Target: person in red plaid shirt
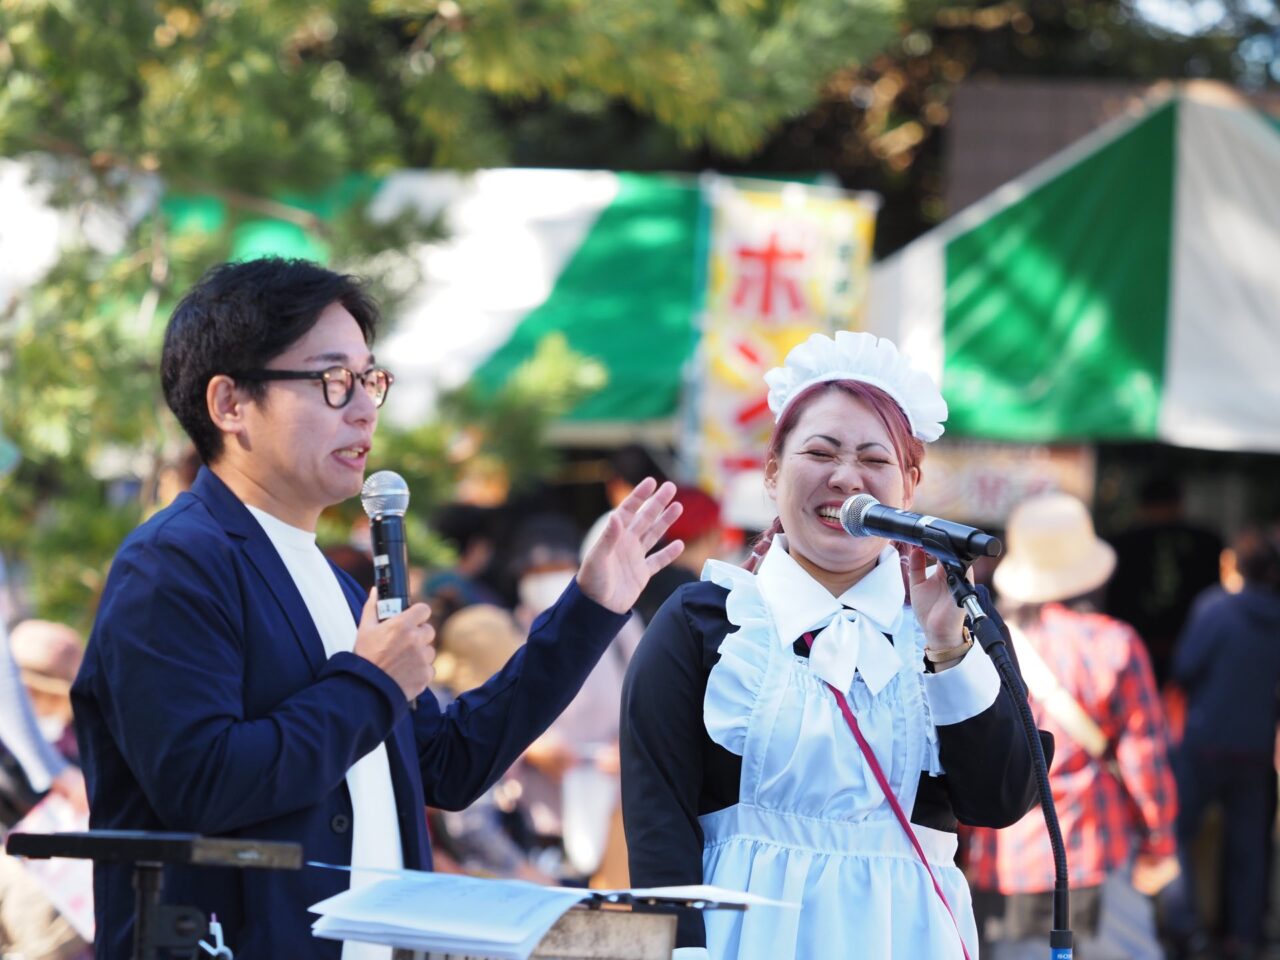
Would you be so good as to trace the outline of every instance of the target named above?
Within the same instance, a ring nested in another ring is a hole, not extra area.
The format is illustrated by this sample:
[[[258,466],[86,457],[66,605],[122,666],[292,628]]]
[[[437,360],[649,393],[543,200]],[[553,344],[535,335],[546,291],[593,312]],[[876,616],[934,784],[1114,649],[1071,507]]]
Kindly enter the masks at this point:
[[[1138,894],[1154,895],[1178,874],[1175,845],[1176,789],[1169,758],[1167,729],[1149,658],[1140,637],[1129,624],[1093,611],[1092,600],[1114,571],[1115,551],[1096,536],[1085,505],[1066,494],[1051,494],[1026,500],[1011,513],[1007,530],[1008,554],[993,576],[1028,686],[1037,726],[1052,733],[1058,745],[1049,777],[1066,844],[1071,890],[1071,920],[1078,960],[1160,957],[1150,901]],[[968,868],[985,958],[1043,957],[1052,918],[1053,860],[1044,820],[1038,809],[1004,830],[973,829],[967,837]]]

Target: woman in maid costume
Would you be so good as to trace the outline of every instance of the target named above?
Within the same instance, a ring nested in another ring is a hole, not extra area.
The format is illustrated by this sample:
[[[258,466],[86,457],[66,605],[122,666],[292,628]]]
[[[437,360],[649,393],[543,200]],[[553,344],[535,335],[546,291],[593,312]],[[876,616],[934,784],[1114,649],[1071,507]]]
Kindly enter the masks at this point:
[[[776,424],[766,459],[763,482],[779,517],[760,539],[745,569],[710,560],[699,582],[682,586],[655,616],[632,662],[624,690],[621,740],[624,814],[633,886],[710,883],[800,905],[686,913],[680,919],[676,958],[720,960],[810,960],[835,951],[868,958],[971,960],[978,954],[969,887],[955,863],[957,823],[1000,828],[1020,819],[1036,801],[1032,761],[1012,699],[1002,690],[994,665],[969,636],[943,575],[922,550],[846,534],[837,515],[845,499],[863,492],[890,506],[910,508],[921,477],[925,444],[941,435],[947,407],[936,385],[889,342],[863,332],[810,337],[765,377]]]

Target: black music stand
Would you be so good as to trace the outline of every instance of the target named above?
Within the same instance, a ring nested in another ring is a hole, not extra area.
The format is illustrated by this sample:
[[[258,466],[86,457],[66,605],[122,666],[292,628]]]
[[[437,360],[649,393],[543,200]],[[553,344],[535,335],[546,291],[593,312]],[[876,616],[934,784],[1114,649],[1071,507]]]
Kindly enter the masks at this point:
[[[170,960],[195,960],[201,934],[209,927],[204,914],[196,907],[160,904],[164,864],[196,866],[279,869],[301,869],[303,851],[298,843],[209,838],[197,834],[136,831],[92,830],[49,834],[10,833],[5,844],[10,855],[41,859],[57,857],[134,864],[135,907],[133,960],[162,960],[161,951],[167,951]]]

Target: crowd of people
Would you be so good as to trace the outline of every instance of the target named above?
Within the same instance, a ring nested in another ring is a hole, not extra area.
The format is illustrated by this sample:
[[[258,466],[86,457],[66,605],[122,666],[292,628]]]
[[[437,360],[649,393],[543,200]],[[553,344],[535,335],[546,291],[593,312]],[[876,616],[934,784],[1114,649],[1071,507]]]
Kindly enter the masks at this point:
[[[394,381],[370,354],[378,309],[357,282],[307,263],[264,260],[216,268],[181,302],[167,331],[162,364],[165,397],[199,451],[179,496],[128,539],[115,560],[89,644],[65,626],[27,618],[0,635],[0,830],[31,822],[45,804],[96,828],[181,830],[305,841],[309,858],[355,867],[354,875],[303,870],[296,878],[172,871],[172,895],[217,913],[243,954],[383,957],[377,949],[312,942],[304,909],[370,870],[407,866],[562,884],[611,886],[710,883],[801,903],[802,910],[680,914],[677,957],[807,959],[834,942],[859,942],[872,957],[1042,957],[1052,916],[1053,866],[1017,708],[950,597],[943,567],[920,549],[843,532],[836,511],[855,492],[910,509],[947,414],[939,388],[889,342],[854,333],[812,337],[766,378],[776,422],[761,481],[777,512],[773,526],[730,538],[717,501],[698,486],[674,484],[648,450],[625,446],[610,459],[605,511],[593,526],[562,513],[451,503],[429,519],[457,558],[451,568],[421,571],[411,607],[384,621],[373,613],[368,544],[316,547],[318,514],[358,490],[379,409]],[[1270,897],[1280,665],[1280,532],[1260,524],[1241,531],[1230,546],[1183,519],[1179,486],[1163,476],[1145,484],[1131,529],[1103,541],[1084,502],[1060,492],[1025,499],[1007,517],[1004,556],[978,597],[1009,643],[1030,697],[1067,846],[1078,958],[1262,957]],[[24,863],[0,857],[0,951],[4,956],[80,958],[95,936]],[[120,868],[102,865],[95,876],[98,957],[128,956],[133,893]]]

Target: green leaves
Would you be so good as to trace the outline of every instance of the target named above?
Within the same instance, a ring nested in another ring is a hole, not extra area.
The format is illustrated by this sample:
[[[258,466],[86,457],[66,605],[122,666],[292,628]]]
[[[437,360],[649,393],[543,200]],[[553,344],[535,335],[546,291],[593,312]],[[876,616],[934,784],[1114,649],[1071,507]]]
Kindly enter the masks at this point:
[[[570,101],[589,94],[627,103],[675,130],[686,145],[704,144],[728,154],[743,155],[758,145],[779,122],[808,109],[831,72],[871,56],[892,38],[901,17],[901,0],[727,0],[697,4],[675,0],[466,0],[386,0],[302,5],[276,0],[174,4],[84,0],[74,5],[10,2],[3,7],[5,38],[0,64],[11,63],[0,101],[0,154],[40,147],[99,157],[97,162],[163,171],[170,182],[219,183],[250,192],[319,187],[348,172],[403,164],[496,165],[504,161],[503,138],[491,131],[494,101]]]
[[[572,116],[597,120],[622,104],[660,124],[626,146],[630,163],[677,143],[746,156],[781,122],[809,108],[832,71],[869,56],[897,29],[901,0],[208,0],[0,0],[0,157],[44,156],[37,164],[74,231],[58,267],[0,315],[0,430],[23,454],[18,466],[0,479],[0,551],[24,569],[41,613],[84,626],[111,553],[151,500],[164,466],[181,456],[184,440],[159,398],[157,367],[164,323],[177,298],[214,262],[268,251],[310,256],[370,277],[392,320],[398,300],[420,280],[412,249],[442,229],[408,216],[386,223],[368,217],[366,206],[381,177],[396,169],[435,166],[469,169],[506,164],[526,133],[564,128],[514,122],[528,107],[564,106]],[[376,457],[406,474],[423,508],[447,498],[459,480],[541,477],[556,465],[544,442],[548,424],[603,380],[601,368],[552,338],[488,400],[465,391],[443,404],[438,419],[402,435],[382,437]],[[569,165],[592,165],[571,135],[557,153]]]

